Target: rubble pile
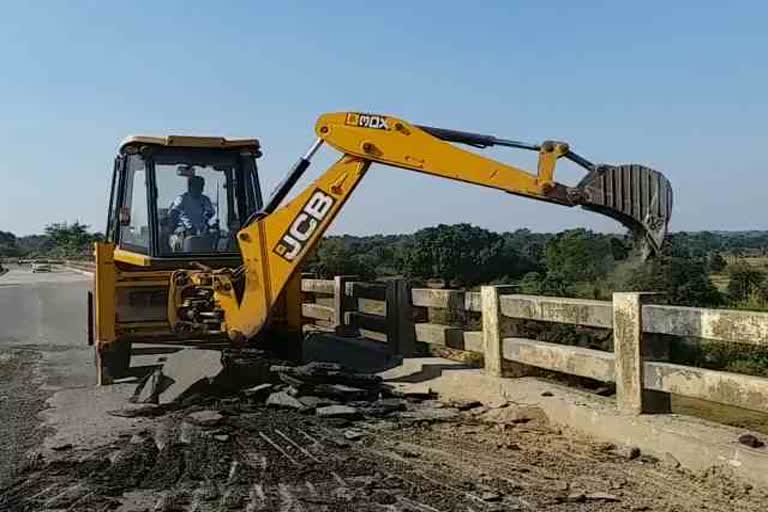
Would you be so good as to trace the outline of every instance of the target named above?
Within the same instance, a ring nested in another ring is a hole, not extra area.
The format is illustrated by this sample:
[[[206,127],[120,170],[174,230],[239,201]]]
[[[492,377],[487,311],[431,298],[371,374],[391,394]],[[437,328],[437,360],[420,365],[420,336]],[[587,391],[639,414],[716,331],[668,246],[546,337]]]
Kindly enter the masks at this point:
[[[354,372],[336,363],[313,362],[300,366],[290,366],[260,350],[245,349],[224,352],[216,375],[207,374],[194,382],[188,375],[175,373],[173,368],[187,368],[177,364],[168,364],[156,369],[140,382],[130,400],[134,405],[109,413],[116,416],[133,417],[154,417],[196,406],[215,407],[231,415],[255,412],[262,408],[282,409],[317,417],[337,427],[344,427],[355,421],[396,417],[398,421],[411,422],[419,421],[430,422],[453,420],[462,412],[480,405],[479,403],[444,404],[436,400],[436,395],[430,391],[401,393],[384,382],[379,375]],[[207,367],[217,367],[212,361]]]
[[[130,399],[132,403],[161,405],[163,409],[172,409],[210,398],[235,395],[241,389],[264,383],[278,382],[269,369],[274,365],[286,364],[283,360],[275,358],[271,353],[254,348],[215,350],[185,349],[161,358],[156,368],[141,379]]]
[[[401,419],[428,420],[438,419],[435,415],[425,413],[429,409],[440,407],[431,393],[400,393],[383,383],[380,376],[353,372],[336,363],[312,362],[301,366],[272,365],[270,372],[276,377],[277,383],[264,383],[242,390],[241,395],[249,401],[250,406],[261,402],[268,407],[291,409],[306,414],[312,414],[319,418],[330,420],[338,426],[347,425],[350,421],[395,416]],[[442,419],[453,417],[458,410],[449,409]]]

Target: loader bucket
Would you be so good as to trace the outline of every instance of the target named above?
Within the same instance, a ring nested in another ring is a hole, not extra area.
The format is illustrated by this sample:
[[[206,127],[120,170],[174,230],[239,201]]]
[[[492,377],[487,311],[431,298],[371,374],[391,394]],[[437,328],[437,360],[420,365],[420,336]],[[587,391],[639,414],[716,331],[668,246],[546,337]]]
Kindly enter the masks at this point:
[[[620,222],[633,232],[640,239],[646,241],[651,252],[658,253],[666,236],[668,223],[670,219],[673,201],[673,192],[669,181],[663,174],[645,166],[634,164],[626,164],[617,166],[599,165],[580,181],[577,187],[580,193],[579,203],[583,208],[606,215]]]

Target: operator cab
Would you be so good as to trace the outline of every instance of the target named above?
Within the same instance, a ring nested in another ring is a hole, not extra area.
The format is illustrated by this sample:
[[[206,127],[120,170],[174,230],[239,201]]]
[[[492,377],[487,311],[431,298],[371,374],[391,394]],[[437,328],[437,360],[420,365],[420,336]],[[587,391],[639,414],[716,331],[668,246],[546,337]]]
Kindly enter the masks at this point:
[[[256,139],[228,140],[223,138],[178,136],[158,137],[137,136],[129,138],[122,143],[115,161],[106,234],[107,241],[116,244],[121,251],[146,256],[142,261],[195,258],[239,257],[236,235],[245,220],[263,207],[255,159],[262,155]]]

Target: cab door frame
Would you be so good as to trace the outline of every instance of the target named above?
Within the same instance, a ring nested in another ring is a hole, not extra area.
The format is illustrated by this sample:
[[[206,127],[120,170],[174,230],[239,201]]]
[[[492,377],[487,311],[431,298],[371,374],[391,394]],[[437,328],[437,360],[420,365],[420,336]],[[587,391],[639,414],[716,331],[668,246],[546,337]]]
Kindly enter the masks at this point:
[[[116,244],[119,227],[118,211],[121,203],[126,161],[125,155],[117,155],[114,161],[110,192],[107,222],[105,232],[105,241]]]

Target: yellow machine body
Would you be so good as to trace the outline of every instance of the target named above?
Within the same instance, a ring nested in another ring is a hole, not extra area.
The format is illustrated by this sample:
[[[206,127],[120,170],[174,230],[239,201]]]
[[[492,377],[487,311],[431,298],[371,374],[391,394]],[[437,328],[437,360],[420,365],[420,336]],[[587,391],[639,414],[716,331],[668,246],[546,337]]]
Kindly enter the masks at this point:
[[[258,157],[261,151],[256,140],[232,141],[210,137],[136,137],[127,140],[120,149],[130,159],[142,154],[148,170],[149,210],[160,212],[149,230],[149,249],[140,254],[126,246],[120,234],[127,215],[121,210],[127,186],[117,176],[118,189],[111,204],[108,242],[96,245],[96,342],[102,382],[109,382],[125,365],[125,345],[138,340],[192,340],[241,344],[275,336],[301,336],[300,271],[303,263],[368,171],[372,162],[486,187],[564,206],[581,206],[618,219],[653,244],[655,250],[663,238],[671,210],[671,186],[661,174],[642,166],[596,166],[572,152],[566,143],[549,141],[533,145],[477,134],[414,125],[390,116],[349,112],[322,114],[315,125],[317,140],[307,155],[301,159],[265,205],[259,197],[240,212],[238,228],[227,235],[236,239],[237,248],[225,254],[167,253],[168,236],[160,236],[168,212],[150,202],[158,197],[158,184],[165,180],[157,169],[170,162],[174,165],[184,159],[184,148],[193,148],[190,159],[218,161],[218,151],[233,158]],[[529,172],[461,148],[455,144],[483,147],[497,145],[538,151],[537,172]],[[338,161],[290,201],[285,198],[308,165],[314,153],[324,143],[342,153]],[[567,187],[554,181],[556,162],[565,157],[584,167],[589,173],[578,187]],[[247,182],[241,169],[197,164],[238,176],[226,183],[227,190]],[[176,173],[193,175],[191,164]],[[218,242],[222,246],[221,230],[217,230]],[[238,198],[247,196],[238,189]],[[627,201],[628,191],[635,201]]]

